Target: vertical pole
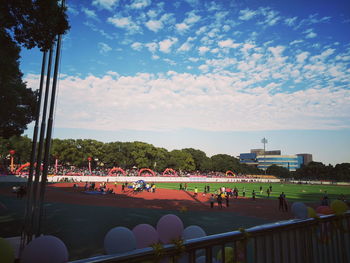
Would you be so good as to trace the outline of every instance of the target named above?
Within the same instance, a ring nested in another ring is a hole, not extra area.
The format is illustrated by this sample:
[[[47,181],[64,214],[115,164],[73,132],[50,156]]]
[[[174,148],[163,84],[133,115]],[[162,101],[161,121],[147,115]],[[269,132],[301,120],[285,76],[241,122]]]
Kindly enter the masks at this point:
[[[32,202],[31,213],[30,229],[29,236],[29,241],[31,241],[32,236],[35,231],[35,221],[37,213],[37,205],[38,187],[40,179],[41,166],[43,145],[44,143],[44,138],[46,123],[46,119],[48,99],[50,82],[51,73],[52,55],[53,52],[51,47],[49,54],[47,74],[45,92],[42,119],[40,130],[39,144],[38,148],[35,173],[32,196]]]
[[[40,116],[42,96],[43,90],[43,86],[44,82],[47,53],[46,50],[43,54],[41,73],[40,81],[39,90],[36,108],[35,120],[35,124],[33,134],[31,154],[30,159],[29,174],[27,182],[27,200],[25,209],[24,224],[23,229],[21,235],[21,241],[20,252],[23,249],[27,238],[28,240],[28,232],[29,222],[28,222],[30,214],[32,203],[32,186],[34,167],[36,153],[36,149],[38,133],[38,129]]]
[[[55,175],[57,175],[58,169],[58,160],[56,157],[55,162]]]
[[[56,51],[55,65],[54,70],[53,82],[51,96],[50,106],[50,110],[48,120],[48,124],[46,136],[45,147],[45,152],[43,165],[43,171],[40,189],[39,207],[39,211],[38,226],[36,234],[38,237],[39,233],[40,235],[42,222],[43,206],[45,193],[49,162],[50,162],[49,158],[50,152],[52,132],[53,124],[53,120],[55,101],[57,85],[57,79],[60,57],[61,45],[61,41],[62,35],[58,35]],[[62,9],[65,5],[65,0],[62,0]]]

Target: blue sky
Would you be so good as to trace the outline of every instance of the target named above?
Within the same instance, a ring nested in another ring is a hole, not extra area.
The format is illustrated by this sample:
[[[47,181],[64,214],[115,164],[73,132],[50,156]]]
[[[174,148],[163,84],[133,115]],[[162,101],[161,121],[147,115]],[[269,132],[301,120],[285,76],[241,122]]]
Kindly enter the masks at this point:
[[[71,1],[67,2],[71,31],[64,36],[54,136],[61,138],[93,138],[103,141],[127,141],[142,140],[170,150],[192,147],[204,150],[209,156],[219,153],[227,153],[235,156],[252,148],[262,147],[260,141],[264,136],[268,138],[268,149],[281,149],[283,154],[312,153],[316,161],[333,164],[350,161],[350,2],[345,0],[331,1],[195,1],[107,0]],[[22,50],[21,68],[30,87],[37,89],[42,55],[37,50]]]

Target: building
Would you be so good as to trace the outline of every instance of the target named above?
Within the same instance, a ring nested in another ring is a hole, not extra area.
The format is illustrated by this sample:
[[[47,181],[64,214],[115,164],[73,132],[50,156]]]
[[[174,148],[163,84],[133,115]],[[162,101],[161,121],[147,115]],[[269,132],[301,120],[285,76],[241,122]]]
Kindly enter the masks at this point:
[[[265,154],[263,149],[252,149],[250,153],[241,153],[239,157],[240,163],[255,166],[260,169],[265,170],[271,165],[275,165],[286,168],[290,171],[295,171],[303,165],[305,165],[312,161],[312,154],[281,155],[281,150],[266,151]]]
[[[297,154],[297,156],[301,156],[303,159],[303,163],[304,165],[308,165],[309,163],[313,161],[313,159],[312,154],[303,153],[301,154]]]
[[[279,150],[265,151],[265,152],[264,154],[264,149],[251,149],[251,151],[249,152],[254,153],[257,155],[281,155],[281,151]]]
[[[301,156],[293,155],[269,155],[263,156],[265,155],[258,155],[257,158],[258,165],[256,166],[260,169],[265,170],[270,166],[275,165],[286,168],[290,171],[295,171],[299,168],[301,167],[303,159]]]

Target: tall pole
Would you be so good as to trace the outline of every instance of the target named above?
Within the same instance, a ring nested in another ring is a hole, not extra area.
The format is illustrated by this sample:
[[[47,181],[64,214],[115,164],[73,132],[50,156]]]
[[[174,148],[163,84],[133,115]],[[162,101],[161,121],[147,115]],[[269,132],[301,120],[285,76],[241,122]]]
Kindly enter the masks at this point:
[[[38,206],[37,202],[38,192],[38,186],[40,182],[40,177],[42,157],[43,148],[45,131],[46,126],[47,110],[48,99],[50,88],[51,69],[52,61],[52,55],[53,51],[51,46],[49,53],[49,55],[47,72],[46,83],[44,101],[42,117],[40,130],[39,143],[37,154],[36,165],[32,194],[31,214],[31,218],[29,232],[28,241],[31,241],[33,233],[35,230],[35,225],[37,213]]]
[[[266,138],[265,137],[260,141],[263,143],[264,147],[264,165],[265,169],[264,170],[266,175],[266,173],[267,168],[265,167],[266,165],[266,143],[268,142]]]
[[[57,41],[56,54],[54,72],[52,89],[51,93],[50,110],[48,120],[48,124],[46,136],[45,147],[45,152],[43,166],[43,170],[41,184],[40,188],[39,209],[38,226],[36,236],[40,236],[41,229],[43,210],[43,206],[46,187],[47,176],[48,172],[48,168],[50,160],[49,159],[51,143],[53,123],[53,119],[55,102],[57,85],[57,78],[59,66],[61,47],[61,41],[62,35],[58,35]],[[62,9],[65,5],[65,0],[62,0]]]
[[[25,211],[24,222],[23,229],[21,235],[21,239],[20,252],[23,249],[26,242],[29,224],[28,220],[30,216],[32,197],[32,186],[34,167],[36,153],[36,149],[38,133],[39,122],[41,109],[41,103],[42,99],[43,87],[45,75],[45,71],[47,56],[46,50],[43,54],[41,73],[40,81],[39,90],[36,109],[35,120],[35,124],[33,134],[31,154],[30,159],[29,174],[27,184],[27,199]]]

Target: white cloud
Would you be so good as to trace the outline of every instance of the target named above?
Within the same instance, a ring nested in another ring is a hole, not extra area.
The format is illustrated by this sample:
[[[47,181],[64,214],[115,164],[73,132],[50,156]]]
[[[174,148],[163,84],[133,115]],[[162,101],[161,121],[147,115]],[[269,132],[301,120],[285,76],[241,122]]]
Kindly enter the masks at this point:
[[[140,31],[140,27],[135,23],[131,20],[131,17],[127,17],[115,16],[114,17],[110,17],[106,20],[110,23],[119,28],[125,29],[128,30],[129,33],[135,33],[139,31]]]
[[[177,51],[180,52],[186,52],[190,50],[193,46],[194,45],[188,42],[184,42],[186,43],[183,43]]]
[[[201,16],[196,15],[194,12],[190,12],[183,22],[187,24],[191,25],[197,22],[201,19]]]
[[[350,109],[350,89],[333,89],[315,85],[299,90],[283,93],[279,91],[280,83],[275,81],[249,88],[252,82],[248,83],[235,75],[207,74],[195,75],[172,71],[161,76],[145,73],[140,73],[133,76],[122,76],[115,72],[110,72],[101,78],[91,75],[83,78],[75,76],[66,76],[59,80],[60,94],[57,106],[55,124],[57,128],[71,128],[105,130],[157,130],[187,128],[215,131],[229,131],[306,129],[349,129]],[[40,77],[36,75],[28,75],[25,80],[29,87],[38,87]],[[332,74],[336,76],[340,75],[339,69],[331,68]],[[208,65],[201,65],[200,70],[204,71],[208,70]]]
[[[280,57],[285,49],[285,47],[283,46],[277,46],[275,47],[269,47],[268,50],[272,53],[274,57]]]
[[[235,42],[231,39],[226,39],[228,40],[223,40],[218,42],[219,47],[224,48],[236,48],[240,46],[241,45],[237,43],[233,43]]]
[[[203,72],[205,73],[209,71],[209,66],[205,64],[203,64],[199,66],[198,69]]]
[[[166,58],[162,60],[169,64],[173,66],[177,64],[176,62],[170,59]]]
[[[119,0],[93,0],[92,4],[108,10],[111,10],[118,4]]]
[[[150,43],[146,43],[145,45],[148,49],[149,51],[153,53],[156,52],[157,48],[158,50],[158,43],[152,42]]]
[[[317,36],[317,33],[314,32],[313,29],[308,29],[303,32],[305,34],[305,38],[309,39],[314,38]]]
[[[256,14],[257,16],[257,11],[254,11],[247,8],[248,9],[240,10],[239,15],[240,13],[239,19],[242,20],[248,20],[252,19]]]
[[[270,8],[259,8],[259,13],[264,16],[265,20],[263,20],[259,21],[259,24],[271,26],[275,25],[275,24],[282,18],[278,16],[278,12],[273,10]]]
[[[298,44],[303,42],[303,40],[292,40],[294,41],[290,42],[290,45],[293,45]]]
[[[255,47],[255,45],[254,44],[246,43],[245,43],[241,49],[241,50],[243,53],[247,53],[247,52]]]
[[[141,9],[146,7],[150,5],[151,4],[151,0],[134,0],[130,6],[133,9]]]
[[[177,38],[173,37],[172,38],[166,39],[162,41],[159,42],[159,50],[164,53],[169,53],[171,52],[171,48],[178,40]]]
[[[141,50],[143,46],[142,43],[138,42],[134,42],[131,46],[132,49],[139,51]]]
[[[177,30],[181,33],[186,31],[190,28],[189,25],[188,25],[185,23],[178,23],[180,24],[176,24],[175,26]]]
[[[211,49],[205,46],[202,46],[198,48],[198,50],[201,56],[202,55],[203,55]]]
[[[96,11],[91,10],[87,8],[82,8],[82,10],[87,17],[95,20],[98,20],[98,18],[95,12]]]
[[[296,56],[296,61],[299,63],[304,63],[305,59],[309,56],[309,52],[303,52],[299,54]]]
[[[294,26],[297,19],[297,17],[292,17],[294,18],[286,18],[284,21],[286,25],[290,26]]]
[[[196,62],[199,61],[199,58],[190,57],[188,60],[192,62]]]
[[[227,32],[232,28],[228,25],[224,25],[222,29],[223,29],[224,32]]]
[[[145,24],[148,29],[154,32],[158,32],[159,30],[163,28],[163,23],[159,20],[150,20]]]
[[[101,42],[98,43],[99,53],[104,54],[105,54],[111,51],[112,49],[108,44]]]
[[[79,11],[78,10],[74,5],[70,4],[66,4],[67,9],[68,13],[69,13],[75,16],[79,14]]]

